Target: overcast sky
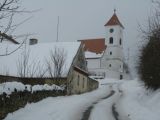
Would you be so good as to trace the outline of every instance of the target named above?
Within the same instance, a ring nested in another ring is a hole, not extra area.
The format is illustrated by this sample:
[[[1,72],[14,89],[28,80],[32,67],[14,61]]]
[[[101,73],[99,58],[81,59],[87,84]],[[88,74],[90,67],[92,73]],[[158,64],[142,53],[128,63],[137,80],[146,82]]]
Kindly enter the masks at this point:
[[[78,39],[95,38],[104,37],[105,33],[104,25],[110,18],[113,14],[114,7],[117,9],[116,13],[125,28],[124,33],[124,48],[132,48],[138,44],[139,38],[138,24],[146,24],[147,18],[151,13],[152,3],[151,5],[151,0],[22,0],[23,7],[30,10],[41,9],[40,11],[18,18],[22,20],[26,17],[33,16],[31,19],[17,29],[17,34],[34,33],[33,37],[39,39],[40,42],[47,42],[56,41],[57,27],[57,20],[58,16],[60,17],[59,32],[59,41],[77,41]]]
[[[59,34],[59,41],[77,41],[78,39],[95,38],[104,37],[105,33],[104,25],[110,18],[113,14],[114,7],[117,9],[117,15],[125,28],[124,33],[124,48],[127,49],[127,48],[134,49],[137,45],[140,38],[138,28],[138,24],[146,24],[147,18],[151,13],[152,3],[151,5],[151,0],[22,0],[23,7],[30,10],[42,9],[38,12],[33,13],[25,17],[34,16],[30,20],[18,28],[16,32],[19,34],[28,33],[34,33],[33,37],[39,39],[40,42],[47,42],[56,41],[57,25],[57,20],[58,16],[60,17]],[[19,18],[24,19],[24,16]]]

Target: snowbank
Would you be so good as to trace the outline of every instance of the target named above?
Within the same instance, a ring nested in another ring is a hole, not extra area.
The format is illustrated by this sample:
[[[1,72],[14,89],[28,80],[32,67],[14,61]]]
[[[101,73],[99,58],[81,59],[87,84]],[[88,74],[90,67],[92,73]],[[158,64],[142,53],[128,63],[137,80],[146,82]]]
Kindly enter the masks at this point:
[[[25,91],[23,90],[31,91],[32,89],[32,92],[46,90],[64,90],[64,89],[58,86],[53,84],[54,85],[50,85],[52,86],[46,84],[44,85],[35,85],[33,86],[29,85],[25,85],[19,82],[8,82],[0,84],[0,95],[4,93],[6,93],[8,95],[15,91],[15,89],[18,91]]]
[[[108,88],[104,87],[103,88],[99,88],[99,89],[92,92],[79,95],[68,96],[60,97],[52,97],[43,100],[37,103],[34,103],[26,105],[25,108],[19,110],[13,113],[8,115],[5,119],[6,120],[80,120],[84,111],[86,110],[88,106],[92,105],[92,103],[98,100],[103,97],[107,96],[110,92],[110,91]]]
[[[121,86],[122,91],[123,89],[123,96],[119,101],[118,106],[118,110],[120,113],[122,119],[125,119],[127,115],[131,120],[160,120],[160,115],[159,117],[160,111],[160,101],[159,103],[160,97],[160,90],[155,92],[149,91],[145,89],[141,83],[137,80],[133,80],[129,81],[125,81]]]

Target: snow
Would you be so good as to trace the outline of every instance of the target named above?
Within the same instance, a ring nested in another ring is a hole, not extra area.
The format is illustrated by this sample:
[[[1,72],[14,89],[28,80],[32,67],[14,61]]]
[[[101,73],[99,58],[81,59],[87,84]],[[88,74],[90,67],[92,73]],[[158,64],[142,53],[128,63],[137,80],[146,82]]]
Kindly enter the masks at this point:
[[[109,84],[119,84],[117,92],[121,91],[118,96],[120,96],[117,100],[116,104],[116,108],[119,113],[120,117],[120,119],[125,120],[160,120],[160,115],[159,117],[160,111],[160,101],[159,103],[160,97],[160,90],[155,91],[147,90],[144,87],[144,86],[141,81],[137,79],[131,80],[122,80],[118,81],[114,79],[106,79],[102,80],[98,80],[100,81],[100,85],[103,86]]]
[[[56,85],[54,85],[54,84],[50,86],[51,85],[44,84],[46,85],[35,85],[33,86],[29,85],[25,85],[19,82],[7,82],[0,84],[0,95],[4,93],[6,93],[8,95],[12,93],[12,91],[13,93],[15,89],[18,91],[25,91],[23,90],[31,91],[32,88],[32,92],[46,90],[62,90],[64,89]]]
[[[125,114],[125,116],[120,116],[123,118],[129,115],[129,118],[135,120],[160,120],[160,115],[159,117],[160,111],[160,101],[159,103],[160,95],[160,91],[153,92],[145,90],[145,89],[141,83],[137,80],[131,80],[133,81],[124,82],[124,84],[122,84],[121,88],[124,92],[124,97],[121,98],[118,105],[119,110],[121,115]]]
[[[108,88],[104,87],[103,88],[99,88],[99,89],[89,93],[86,93],[81,95],[77,95],[58,97],[51,97],[43,100],[37,103],[28,104],[23,108],[13,113],[8,115],[5,119],[6,120],[80,120],[85,109],[89,106],[94,102],[107,95],[110,91]]]
[[[50,61],[50,54],[52,50],[54,53],[55,48],[62,50],[64,50],[65,55],[66,53],[65,60],[65,64],[63,68],[63,71],[62,76],[64,77],[66,76],[74,58],[80,46],[80,43],[78,42],[53,42],[51,43],[40,43],[33,45],[24,45],[18,50],[12,54],[10,55],[1,57],[0,62],[0,74],[3,75],[18,76],[18,65],[19,61],[23,61],[23,55],[25,54],[25,50],[27,55],[28,53],[29,55],[28,67],[32,70],[29,71],[32,72],[36,69],[34,76],[30,76],[32,75],[28,72],[27,77],[35,77],[39,74],[39,70],[44,69],[42,70],[46,70],[47,65],[47,61]],[[6,44],[1,43],[0,46],[0,55],[8,53],[16,49],[20,45]],[[43,76],[46,77],[50,77],[48,73],[47,73]],[[32,69],[33,67],[34,69]],[[26,47],[26,50],[25,49]]]
[[[101,58],[102,57],[104,53],[102,52],[101,54],[97,54],[93,52],[87,51],[85,53],[85,58]]]
[[[155,92],[147,90],[143,87],[143,85],[138,79],[130,80],[123,80],[109,79],[105,78],[107,79],[99,80],[100,84],[100,86],[97,90],[87,93],[79,95],[66,96],[60,97],[51,97],[43,100],[37,103],[28,104],[23,108],[13,113],[8,115],[5,119],[6,120],[45,120],[43,119],[50,120],[81,120],[82,117],[85,110],[89,107],[93,105],[93,108],[90,115],[89,120],[114,120],[115,118],[113,117],[112,108],[113,104],[115,104],[116,111],[118,112],[120,120],[160,120],[160,115],[159,117],[160,111],[160,101],[159,103],[160,97],[160,90],[155,91]],[[106,99],[102,99],[110,94],[113,89],[115,92],[112,96]]]

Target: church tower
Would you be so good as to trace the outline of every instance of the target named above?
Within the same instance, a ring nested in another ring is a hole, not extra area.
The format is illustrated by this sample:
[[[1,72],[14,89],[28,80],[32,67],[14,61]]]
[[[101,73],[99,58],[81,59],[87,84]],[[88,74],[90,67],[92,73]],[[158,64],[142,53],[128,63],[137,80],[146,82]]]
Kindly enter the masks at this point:
[[[105,27],[105,44],[107,47],[107,48],[104,54],[104,60],[103,58],[101,67],[103,68],[107,68],[110,72],[111,70],[112,77],[120,77],[118,78],[123,79],[123,63],[124,59],[123,48],[123,32],[124,28],[120,21],[119,20],[116,14],[116,10],[114,10],[114,14],[113,15],[108,22],[104,25]],[[113,71],[115,72],[113,75]],[[108,74],[110,74],[109,72]]]

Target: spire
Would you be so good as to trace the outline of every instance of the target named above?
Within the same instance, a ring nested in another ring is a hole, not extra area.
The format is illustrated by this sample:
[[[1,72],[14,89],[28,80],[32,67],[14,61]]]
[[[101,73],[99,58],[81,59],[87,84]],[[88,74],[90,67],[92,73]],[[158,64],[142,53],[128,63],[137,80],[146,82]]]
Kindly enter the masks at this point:
[[[114,9],[114,13],[112,17],[110,19],[104,26],[118,25],[120,25],[123,29],[124,27],[119,20],[116,14],[116,9]]]
[[[114,14],[116,14],[116,9],[114,9]]]

